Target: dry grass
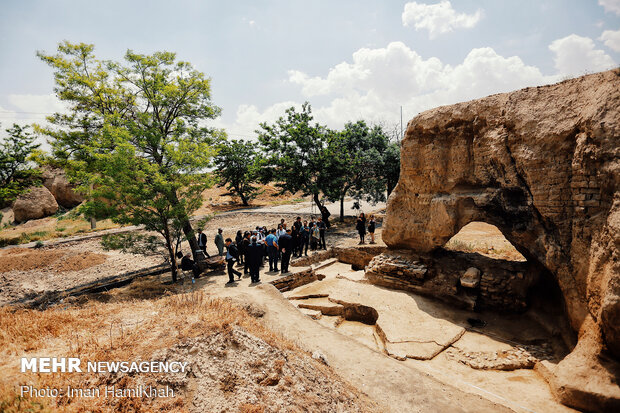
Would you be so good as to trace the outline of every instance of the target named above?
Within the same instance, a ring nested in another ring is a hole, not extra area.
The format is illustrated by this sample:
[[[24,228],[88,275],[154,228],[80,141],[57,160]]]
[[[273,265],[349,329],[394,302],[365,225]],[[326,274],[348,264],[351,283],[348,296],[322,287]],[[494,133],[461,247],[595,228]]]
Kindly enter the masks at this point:
[[[171,295],[154,300],[128,301],[121,303],[89,302],[80,308],[54,309],[43,311],[17,309],[6,307],[0,309],[0,367],[4,374],[0,382],[0,402],[3,407],[0,411],[17,411],[31,405],[34,411],[184,411],[184,399],[180,392],[172,399],[125,399],[103,398],[99,399],[59,398],[56,405],[52,405],[50,399],[21,399],[17,393],[17,385],[27,383],[37,387],[63,388],[69,385],[77,387],[86,383],[97,386],[107,386],[111,377],[91,373],[73,374],[54,374],[18,373],[19,357],[52,354],[56,357],[77,357],[89,361],[132,360],[148,360],[156,350],[169,348],[184,339],[221,332],[230,332],[233,326],[239,326],[277,348],[301,352],[294,344],[285,340],[267,328],[230,300],[209,298],[203,291],[185,294]],[[136,377],[125,376],[127,388],[135,384]],[[228,377],[222,385],[234,386],[234,377]],[[155,378],[147,377],[145,385],[156,385]]]
[[[7,245],[16,245],[36,241],[43,241],[52,239],[68,237],[80,234],[84,234],[119,227],[119,225],[114,223],[110,220],[97,221],[97,228],[91,231],[90,222],[82,218],[49,217],[42,219],[29,221],[24,224],[8,227],[0,230],[0,246]]]
[[[7,272],[14,270],[21,271],[44,270],[50,270],[60,273],[68,271],[80,271],[100,264],[106,261],[107,255],[94,253],[88,251],[75,253],[69,253],[66,251],[58,249],[39,249],[15,248],[6,250],[0,252],[0,273]]]
[[[120,227],[120,225],[114,223],[110,220],[102,220],[97,222],[97,229],[91,230],[89,221],[77,215],[76,210],[72,210],[62,215],[29,221],[23,224],[0,229],[0,247],[7,245],[17,245],[37,241],[44,241],[52,239],[67,237]],[[250,207],[243,207],[239,198],[234,196],[224,195],[227,191],[223,188],[215,186],[203,192],[203,205],[194,215],[199,216],[214,212],[221,212],[260,206],[273,206],[298,203],[310,200],[302,198],[301,194],[275,195],[278,191],[274,184],[262,185],[262,193],[252,201]]]

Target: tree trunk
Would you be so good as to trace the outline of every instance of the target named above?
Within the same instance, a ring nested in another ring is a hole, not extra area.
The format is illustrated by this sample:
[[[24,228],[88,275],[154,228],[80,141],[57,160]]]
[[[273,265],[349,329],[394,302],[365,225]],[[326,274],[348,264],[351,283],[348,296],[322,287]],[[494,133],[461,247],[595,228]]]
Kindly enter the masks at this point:
[[[91,229],[96,229],[96,222],[97,222],[95,218],[93,217],[90,218],[90,223]]]
[[[198,263],[199,259],[197,252],[201,252],[194,231],[187,215],[179,220],[183,225],[182,230],[190,246],[192,254],[193,260]],[[180,204],[176,193],[172,193],[169,199],[174,207]]]
[[[167,227],[167,223],[164,227],[164,236],[170,259],[171,270],[172,278],[172,282],[175,283],[177,282],[177,269],[175,252],[172,243],[168,226]]]
[[[324,223],[325,223],[327,228],[330,228],[329,217],[331,214],[327,208],[323,205],[322,205],[320,201],[319,195],[320,194],[317,193],[313,194],[313,199],[318,208],[321,213],[322,219]]]
[[[199,261],[198,257],[197,252],[201,252],[200,251],[198,244],[194,231],[188,218],[186,218],[183,223],[182,229],[187,239],[191,249],[193,258],[195,262]]]
[[[249,206],[248,200],[247,199],[244,195],[240,193],[240,197],[242,201],[242,205],[245,206]]]
[[[344,200],[345,196],[343,194],[340,199],[340,217],[339,221],[342,222],[344,222]]]

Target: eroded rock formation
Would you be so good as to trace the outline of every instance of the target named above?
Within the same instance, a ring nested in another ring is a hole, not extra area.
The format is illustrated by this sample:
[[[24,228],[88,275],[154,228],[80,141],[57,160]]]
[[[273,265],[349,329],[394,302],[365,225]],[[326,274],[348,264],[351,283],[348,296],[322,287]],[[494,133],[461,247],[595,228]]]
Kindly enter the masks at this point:
[[[569,80],[554,85],[530,88],[427,111],[410,121],[402,146],[400,182],[390,196],[383,231],[383,240],[392,249],[411,249],[417,253],[428,253],[442,246],[464,226],[473,221],[482,221],[495,225],[529,262],[544,267],[559,287],[565,302],[566,313],[575,332],[580,332],[580,356],[610,353],[616,361],[620,358],[620,70],[614,70]],[[605,409],[619,406],[618,385],[607,377],[606,401],[587,390],[580,389],[578,382],[561,382],[562,377],[586,376],[597,369],[576,372],[574,357],[558,365],[556,388],[562,401],[578,408]],[[581,339],[588,336],[587,352]],[[593,396],[600,405],[590,404]]]
[[[58,204],[66,208],[71,208],[80,204],[84,199],[82,196],[74,191],[74,186],[70,184],[66,177],[66,173],[62,169],[50,168],[46,168],[42,170],[43,185],[52,193]]]
[[[32,219],[39,219],[54,214],[58,209],[58,205],[54,197],[46,187],[32,187],[26,192],[18,196],[13,205],[14,220],[19,223]]]

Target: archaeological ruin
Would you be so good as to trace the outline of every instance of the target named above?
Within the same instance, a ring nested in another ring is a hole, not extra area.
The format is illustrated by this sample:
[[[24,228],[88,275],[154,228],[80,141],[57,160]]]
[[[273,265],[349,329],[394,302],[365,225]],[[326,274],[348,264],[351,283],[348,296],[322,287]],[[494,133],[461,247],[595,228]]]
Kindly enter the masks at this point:
[[[400,182],[389,197],[382,238],[390,249],[372,260],[365,275],[374,284],[430,295],[464,308],[487,308],[518,313],[536,305],[550,318],[546,321],[566,343],[569,353],[558,365],[537,366],[562,404],[586,411],[618,411],[620,407],[620,389],[617,382],[620,367],[620,70],[613,70],[564,81],[554,85],[530,88],[430,110],[410,120],[402,146]],[[448,251],[442,246],[463,227],[474,220],[494,224],[525,258],[526,262],[503,262],[475,254]]]

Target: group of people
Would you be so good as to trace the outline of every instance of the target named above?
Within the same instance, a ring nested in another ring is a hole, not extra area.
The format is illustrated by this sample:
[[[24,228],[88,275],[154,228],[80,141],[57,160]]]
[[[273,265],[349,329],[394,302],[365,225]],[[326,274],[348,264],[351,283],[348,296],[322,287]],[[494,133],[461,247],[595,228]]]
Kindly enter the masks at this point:
[[[375,244],[375,235],[376,223],[374,215],[370,215],[368,222],[368,225],[366,225],[367,221],[364,213],[362,212],[357,219],[356,225],[356,229],[358,232],[360,239],[359,244],[365,244],[365,236],[367,231],[370,235],[371,239],[370,244]]]
[[[316,221],[314,217],[307,221],[298,216],[290,227],[283,218],[276,227],[269,230],[265,226],[246,231],[237,231],[235,239],[223,237],[223,231],[220,227],[214,240],[219,256],[225,256],[229,279],[228,284],[234,284],[236,275],[238,280],[242,277],[242,273],[234,268],[236,263],[243,265],[243,274],[250,274],[252,284],[260,281],[259,271],[268,258],[270,272],[278,272],[285,273],[289,272],[289,265],[291,257],[308,256],[308,250],[326,249],[325,233],[328,228],[320,216]],[[365,235],[369,232],[371,239],[370,244],[375,244],[375,232],[376,224],[374,215],[370,215],[368,223],[364,213],[360,213],[356,223],[356,228],[360,237],[360,244],[365,244]],[[185,271],[193,270],[196,277],[198,276],[196,266],[188,254],[177,253],[181,259],[181,268]],[[207,258],[211,256],[206,252],[207,236],[200,229],[198,235],[198,245]]]
[[[239,280],[243,274],[233,266],[237,263],[244,265],[243,273],[250,274],[252,284],[260,281],[259,270],[268,258],[270,272],[288,273],[291,257],[308,256],[308,250],[326,249],[325,233],[328,228],[320,216],[316,221],[314,217],[307,221],[298,216],[290,227],[283,218],[276,228],[269,230],[264,226],[243,232],[239,229],[234,240],[230,238],[223,239],[223,231],[220,227],[214,241],[219,256],[226,256],[229,284],[235,283],[235,275]],[[181,265],[182,270],[186,271],[193,270],[196,277],[196,268],[188,253],[185,257],[180,252],[178,258],[182,258]],[[211,257],[206,250],[207,242],[207,237],[202,230],[198,230],[198,245],[206,257]]]

